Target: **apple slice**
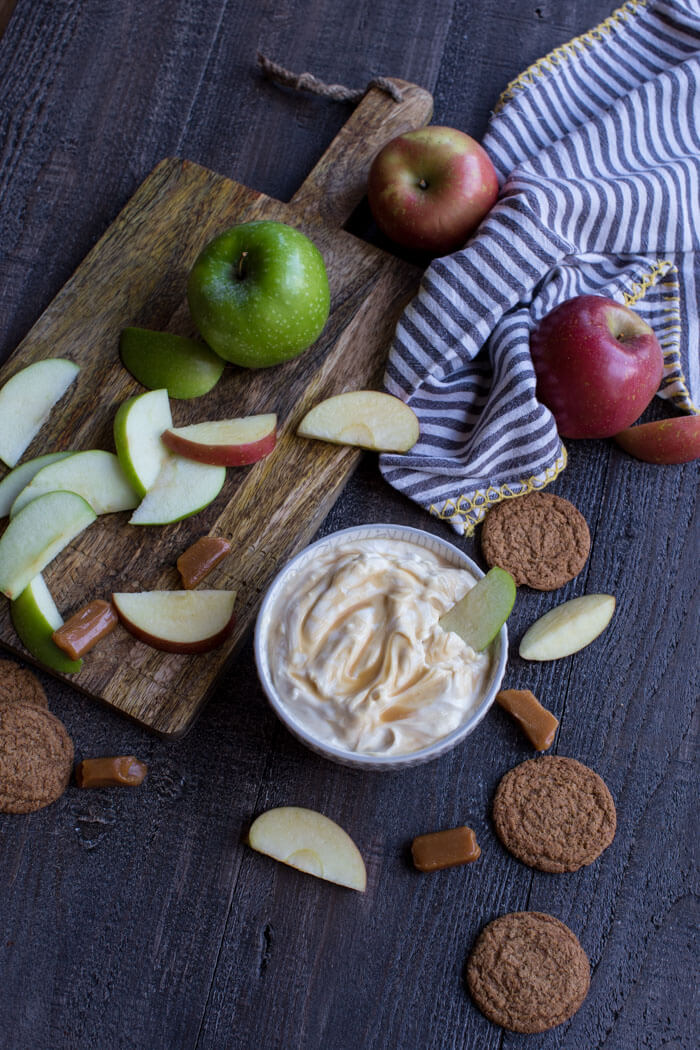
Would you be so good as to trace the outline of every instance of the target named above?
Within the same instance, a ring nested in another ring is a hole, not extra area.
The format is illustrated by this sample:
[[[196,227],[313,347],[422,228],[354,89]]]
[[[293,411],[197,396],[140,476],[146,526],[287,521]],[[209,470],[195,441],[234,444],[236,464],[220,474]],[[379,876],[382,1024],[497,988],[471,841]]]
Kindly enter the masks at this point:
[[[12,506],[10,513],[12,519],[35,498],[48,492],[64,491],[71,492],[83,497],[98,515],[132,509],[138,505],[139,497],[127,479],[115,453],[99,450],[89,450],[75,453],[66,458],[45,467],[37,473],[29,484],[22,489]]]
[[[304,416],[297,430],[297,434],[302,437],[319,439],[338,444],[352,445],[380,452],[406,452],[415,444],[419,436],[419,422],[413,410],[398,398],[378,391],[360,390],[337,395],[319,403]]]
[[[443,629],[455,633],[476,652],[482,651],[493,641],[508,618],[515,602],[516,588],[514,580],[510,573],[498,567],[493,567],[467,594],[441,617],[438,622]]]
[[[167,389],[157,389],[129,399],[121,404],[114,418],[114,437],[117,456],[127,478],[141,499],[155,481],[169,454],[161,439],[163,432],[172,425],[172,419]]]
[[[28,584],[22,592],[10,605],[10,613],[13,625],[19,637],[31,655],[41,663],[59,673],[76,673],[82,669],[82,660],[71,660],[55,643],[52,638],[53,632],[63,625],[64,621],[42,576],[38,574]]]
[[[43,467],[72,455],[71,451],[65,451],[38,456],[12,469],[0,483],[0,517],[8,515],[15,500],[21,491]]]
[[[539,619],[527,630],[520,643],[519,654],[524,660],[543,661],[558,659],[573,654],[589,644],[602,633],[612,619],[616,602],[614,596],[603,594],[590,594],[568,601],[552,609]]]
[[[202,653],[219,646],[231,633],[235,624],[234,607],[236,592],[223,590],[183,591],[152,591],[112,594],[112,600],[123,626],[137,638],[157,649],[169,652],[187,654]]]
[[[130,519],[130,523],[136,525],[156,525],[176,522],[199,512],[217,497],[224,483],[226,475],[226,467],[206,465],[171,454],[166,460],[156,480]]]
[[[693,461],[700,458],[700,414],[655,421],[630,427],[615,435],[615,440],[619,446],[631,455],[642,461],[657,464],[676,464]]]
[[[227,466],[241,466],[251,464],[268,455],[276,445],[276,414],[263,414],[225,420],[204,422],[179,428],[167,429],[162,436],[163,443],[174,453],[202,463]]]
[[[248,834],[248,844],[254,849],[299,870],[329,881],[363,892],[366,888],[366,870],[362,856],[350,836],[336,823],[320,813],[306,808],[290,806],[268,810],[253,821]]]
[[[138,382],[152,390],[165,387],[169,396],[175,399],[186,399],[198,397],[210,391],[221,377],[224,367],[224,361],[202,343],[173,333],[156,331],[130,326],[122,331],[120,339],[120,355],[123,364]]]
[[[65,359],[54,358],[37,362],[25,368],[10,378],[0,390],[0,457],[10,468],[15,466],[48,417],[53,406],[63,395],[75,379],[80,367]]]
[[[34,577],[74,538],[96,519],[96,514],[89,504],[80,496],[72,492],[54,491],[37,497],[25,506],[9,523],[0,540],[0,591],[11,599],[17,598]]]

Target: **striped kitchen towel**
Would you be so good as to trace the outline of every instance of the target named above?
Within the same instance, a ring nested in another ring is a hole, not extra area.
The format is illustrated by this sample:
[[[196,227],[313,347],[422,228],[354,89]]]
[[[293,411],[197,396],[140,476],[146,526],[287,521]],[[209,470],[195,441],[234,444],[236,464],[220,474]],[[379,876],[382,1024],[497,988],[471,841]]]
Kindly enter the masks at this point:
[[[409,454],[381,456],[381,472],[391,484],[462,533],[470,533],[492,503],[546,486],[566,466],[566,454],[550,412],[535,399],[535,379],[529,352],[529,333],[539,319],[561,301],[586,292],[603,295],[631,305],[651,324],[664,350],[665,372],[659,394],[689,413],[700,401],[700,6],[698,0],[629,0],[601,25],[538,61],[508,87],[493,115],[483,143],[496,167],[502,188],[499,200],[465,248],[428,266],[418,294],[399,320],[388,361],[384,388],[411,404],[421,421],[421,439]]]

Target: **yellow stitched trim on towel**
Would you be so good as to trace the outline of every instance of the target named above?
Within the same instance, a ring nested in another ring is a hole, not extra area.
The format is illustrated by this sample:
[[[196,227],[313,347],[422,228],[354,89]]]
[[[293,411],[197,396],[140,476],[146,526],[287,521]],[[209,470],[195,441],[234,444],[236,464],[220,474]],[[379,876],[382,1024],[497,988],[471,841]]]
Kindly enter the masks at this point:
[[[631,15],[636,15],[647,6],[648,0],[628,0],[597,26],[551,51],[531,65],[510,82],[500,96],[493,112],[498,112],[508,100],[514,97],[517,91],[522,90],[534,84],[537,78],[541,78],[584,50],[593,46],[610,34],[615,27],[627,21]]]
[[[677,267],[669,260],[657,259],[652,269],[637,282],[633,283],[630,292],[625,293],[623,297],[626,306],[633,307],[661,277],[666,277],[661,286],[664,290],[663,298],[666,305],[664,312],[672,314],[674,323],[666,324],[663,328],[667,338],[660,341],[664,357],[664,376],[660,387],[667,392],[666,398],[685,411],[694,414],[699,414],[700,410],[692,401],[685,377],[683,373],[680,351],[680,338],[682,331],[680,312],[680,290]]]
[[[456,519],[462,521],[465,527],[464,534],[470,536],[491,506],[506,499],[514,498],[543,488],[558,477],[567,465],[567,452],[565,446],[561,443],[561,453],[553,465],[545,470],[544,475],[534,476],[511,483],[507,483],[499,487],[491,486],[483,490],[477,490],[471,494],[463,494],[455,500],[448,499],[441,508],[431,504],[429,512],[440,519],[452,522]]]

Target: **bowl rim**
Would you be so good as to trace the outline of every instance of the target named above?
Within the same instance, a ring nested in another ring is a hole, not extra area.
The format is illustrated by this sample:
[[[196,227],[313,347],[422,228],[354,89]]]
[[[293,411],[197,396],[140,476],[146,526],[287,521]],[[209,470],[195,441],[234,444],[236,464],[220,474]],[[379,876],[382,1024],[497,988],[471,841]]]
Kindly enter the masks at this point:
[[[431,532],[410,526],[388,523],[371,523],[346,527],[326,534],[300,550],[281,567],[269,583],[257,615],[254,636],[254,654],[258,677],[268,702],[279,719],[297,740],[319,755],[342,765],[373,770],[395,770],[433,760],[457,746],[482,720],[492,705],[504,676],[508,654],[508,635],[505,623],[494,641],[496,646],[487,688],[481,702],[466,720],[445,736],[418,750],[402,754],[375,755],[359,753],[322,741],[296,722],[279,696],[273,682],[267,655],[267,640],[271,618],[270,611],[288,578],[302,562],[309,558],[314,550],[351,536],[369,539],[392,532],[397,539],[402,536],[429,550],[439,548],[456,566],[470,570],[478,580],[486,574],[464,551],[448,540]]]

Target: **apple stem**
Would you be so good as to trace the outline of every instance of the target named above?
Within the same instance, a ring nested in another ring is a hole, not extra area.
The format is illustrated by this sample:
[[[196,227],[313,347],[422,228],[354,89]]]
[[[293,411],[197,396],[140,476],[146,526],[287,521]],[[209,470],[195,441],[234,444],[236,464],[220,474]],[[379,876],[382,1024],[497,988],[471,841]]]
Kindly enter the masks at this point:
[[[418,188],[422,190],[426,190],[428,187],[428,183],[426,179],[422,177],[419,180],[418,184]]]
[[[246,261],[248,253],[247,251],[243,251],[240,256],[236,268],[236,276],[238,280],[243,280],[246,275]]]

